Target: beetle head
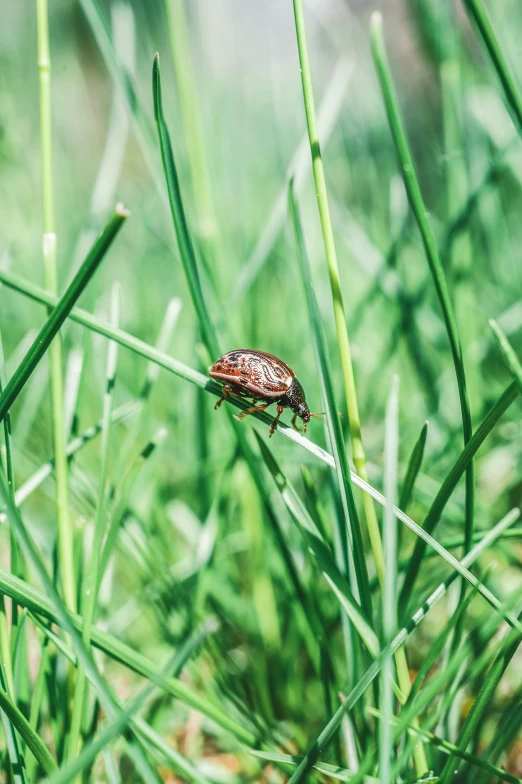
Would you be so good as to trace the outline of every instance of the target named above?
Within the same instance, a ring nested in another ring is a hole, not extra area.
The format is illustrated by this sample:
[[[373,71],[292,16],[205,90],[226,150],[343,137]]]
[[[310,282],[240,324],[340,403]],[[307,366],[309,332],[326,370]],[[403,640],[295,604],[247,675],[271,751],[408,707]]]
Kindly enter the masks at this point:
[[[304,424],[310,421],[311,415],[309,408],[306,402],[304,390],[297,378],[294,378],[290,388],[286,394],[289,406],[294,413],[301,418]]]

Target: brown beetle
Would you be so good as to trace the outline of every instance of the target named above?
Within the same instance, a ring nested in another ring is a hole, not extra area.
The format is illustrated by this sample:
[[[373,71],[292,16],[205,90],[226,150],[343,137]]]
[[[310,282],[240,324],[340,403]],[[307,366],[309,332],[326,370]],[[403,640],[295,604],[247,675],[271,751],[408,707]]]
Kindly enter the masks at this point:
[[[251,398],[254,402],[263,401],[261,405],[254,406],[241,412],[236,418],[240,420],[252,413],[265,410],[272,403],[277,402],[277,414],[273,421],[269,433],[270,437],[274,432],[278,421],[285,407],[290,407],[293,412],[292,425],[297,430],[296,420],[298,416],[302,419],[306,433],[306,425],[314,414],[310,413],[302,386],[289,366],[271,354],[248,349],[238,349],[228,353],[216,360],[209,371],[211,377],[223,384],[223,396],[215,405],[216,410],[231,394]]]

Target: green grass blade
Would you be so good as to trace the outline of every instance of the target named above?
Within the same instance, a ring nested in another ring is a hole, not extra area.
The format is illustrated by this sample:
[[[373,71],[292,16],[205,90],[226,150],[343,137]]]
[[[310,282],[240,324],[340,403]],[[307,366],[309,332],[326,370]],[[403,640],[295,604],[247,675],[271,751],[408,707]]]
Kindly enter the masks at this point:
[[[51,312],[47,320],[18,368],[8,383],[0,398],[0,421],[2,421],[20,392],[46,351],[105,255],[129,213],[123,206],[118,206],[114,214],[97,240],[68,288]]]
[[[501,46],[496,36],[483,4],[481,0],[464,0],[464,6],[475,23],[480,33],[489,56],[496,71],[506,96],[510,108],[514,117],[518,133],[522,135],[522,97],[515,78],[511,72]]]
[[[400,497],[398,505],[401,509],[406,510],[411,497],[416,480],[422,464],[427,437],[428,431],[428,422],[425,422],[422,428],[418,439],[412,451],[408,464],[406,473],[401,490]]]
[[[48,775],[57,769],[56,763],[43,741],[33,728],[25,717],[12,701],[6,692],[0,688],[0,707],[6,716],[44,770]]]
[[[172,216],[181,257],[192,300],[195,307],[205,343],[213,356],[218,357],[219,351],[215,331],[210,319],[203,297],[202,289],[197,267],[195,254],[187,223],[181,195],[178,177],[168,130],[163,113],[159,59],[159,54],[155,55],[153,66],[153,88],[154,110],[158,133]]]
[[[101,548],[108,512],[107,473],[109,454],[110,432],[116,376],[118,343],[110,341],[107,348],[106,373],[106,386],[103,404],[100,457],[100,468],[99,489],[90,557],[82,576],[82,584],[83,588],[81,606],[83,623],[82,638],[85,648],[89,651],[91,630],[95,615],[98,595]],[[67,741],[66,761],[71,761],[77,754],[87,694],[86,671],[80,663],[76,680],[70,730]],[[114,284],[111,299],[111,324],[117,328],[119,322],[120,300],[119,284]]]
[[[95,39],[111,76],[120,91],[135,122],[139,142],[146,162],[158,187],[161,181],[160,170],[153,153],[155,147],[153,126],[140,100],[131,74],[125,64],[118,56],[109,31],[108,26],[97,0],[80,0],[80,4],[90,26]],[[164,191],[160,191],[162,196]]]
[[[203,124],[199,103],[198,88],[190,48],[190,37],[187,16],[185,10],[185,0],[165,0],[165,7],[181,117],[190,165],[193,199],[197,214],[197,233],[204,250],[202,255],[211,257],[215,255],[215,243],[217,232],[217,223],[214,207],[214,198],[206,151]]]
[[[409,725],[406,730],[413,735],[422,739],[439,749],[445,754],[454,754],[463,760],[494,777],[512,784],[520,784],[522,780],[500,768],[485,761],[479,757],[462,751],[455,745],[425,729],[413,725]],[[401,728],[402,724],[395,716],[392,720],[396,727]],[[369,708],[367,711],[379,718],[379,712]]]
[[[502,330],[496,322],[491,319],[489,323],[494,335],[496,341],[505,362],[514,379],[514,380],[522,394],[522,366],[512,346]]]
[[[68,629],[71,625],[76,630],[82,631],[83,623],[81,616],[68,612],[67,617],[67,625],[63,624],[63,614],[58,611],[54,603],[30,585],[4,570],[0,569],[0,589],[22,606],[43,617]],[[218,707],[213,702],[182,682],[170,677],[164,679],[162,685],[166,692],[207,716],[247,745],[256,743],[256,737],[245,727]],[[157,677],[158,667],[156,663],[143,656],[110,634],[93,627],[91,637],[92,644],[112,658],[149,680]]]
[[[4,595],[0,595],[0,664],[1,686],[12,700],[16,694],[14,681],[11,638],[18,631],[18,611],[16,605],[12,603],[12,631],[10,635]],[[21,756],[18,742],[14,728],[6,714],[2,711],[2,719],[6,739],[6,743],[13,781],[17,784],[25,784],[25,765]],[[5,471],[10,501],[14,504],[15,492],[12,447],[11,423],[9,413],[4,420]],[[15,574],[19,572],[19,555],[16,541],[11,532],[10,541],[10,553],[11,569]],[[7,382],[2,339],[0,333],[0,395]]]
[[[167,677],[169,672],[173,673],[175,677],[179,675],[185,664],[200,645],[211,629],[211,627],[207,625],[192,634],[172,657],[168,664],[142,689],[140,693],[125,705],[119,704],[117,718],[107,725],[95,740],[83,748],[81,752],[48,778],[49,784],[67,784],[94,762],[97,756],[119,735],[130,725],[132,727],[135,715],[157,687]],[[207,780],[203,780],[203,784],[208,784]],[[55,642],[58,642],[58,638],[54,637]]]
[[[402,628],[393,640],[389,650],[383,650],[378,658],[370,666],[350,692],[343,703],[311,746],[287,784],[294,784],[303,781],[308,772],[321,754],[339,727],[345,714],[351,710],[380,672],[384,658],[402,645],[407,638],[419,625],[425,618],[429,612],[446,593],[451,584],[456,580],[460,571],[454,571],[449,577],[436,588]],[[468,552],[459,563],[461,567],[468,568],[474,563],[481,554],[485,550],[492,544],[513,521],[512,516],[507,514],[489,533],[485,538]]]
[[[397,498],[398,450],[399,442],[398,427],[399,381],[396,375],[393,379],[387,404],[385,425],[384,492],[387,502],[384,512],[383,529],[383,543],[385,564],[382,603],[382,616],[383,646],[388,650],[397,630],[397,523],[394,510]],[[380,676],[380,694],[381,716],[379,739],[379,777],[382,784],[387,784],[391,779],[391,762],[393,754],[392,721],[394,711],[393,676],[393,660],[390,652],[383,660]]]
[[[347,323],[342,294],[338,264],[324,171],[318,134],[310,64],[309,60],[302,0],[293,0],[294,17],[301,73],[304,103],[310,146],[314,179],[333,304],[333,309],[348,413],[354,464],[358,475],[368,482],[368,477],[365,454],[362,440],[361,427]],[[375,508],[372,500],[363,494],[363,505],[374,558],[380,582],[383,576],[383,556],[382,543]],[[363,594],[363,607],[368,608],[368,598]]]
[[[329,549],[320,538],[314,524],[291,483],[282,472],[272,453],[256,431],[254,431],[264,460],[267,467],[274,479],[277,487],[290,514],[297,526],[317,564],[325,576],[369,651],[374,658],[378,655],[380,647],[378,638],[353,595],[345,576],[341,574]]]
[[[411,206],[416,219],[442,312],[450,345],[458,388],[464,439],[464,446],[468,444],[472,436],[471,416],[467,390],[463,356],[456,322],[444,272],[439,255],[435,236],[429,221],[405,128],[385,49],[382,27],[382,15],[376,11],[372,16],[371,33],[371,43],[372,53],[380,84],[401,173]],[[472,460],[466,470],[466,493],[465,548],[466,552],[471,545],[473,532],[474,490],[474,475]]]
[[[518,392],[517,386],[513,383],[505,391],[494,406],[490,410],[458,458],[442,485],[432,505],[424,522],[423,529],[414,528],[423,541],[417,543],[406,576],[401,598],[409,595],[420,566],[427,541],[436,549],[441,547],[432,541],[430,533],[434,529],[447,502],[458,481],[466,469],[481,444],[499,419],[512,402],[516,399]],[[113,330],[97,322],[97,330],[121,343],[132,347],[149,359],[158,361],[161,365],[217,395],[221,395],[221,387],[204,376],[167,356],[163,356],[146,344],[117,330]],[[291,439],[300,443],[330,465],[335,465],[334,459],[319,447],[286,426],[282,426],[281,430]],[[351,480],[378,499],[383,497],[353,472]],[[412,520],[398,511],[398,517],[411,527]],[[255,417],[269,424],[272,418],[264,414],[260,414]],[[249,406],[244,401],[233,399],[232,402],[242,408]],[[6,275],[2,271],[0,278],[6,280]],[[334,426],[340,424],[334,418]],[[455,563],[455,559],[446,554]]]
[[[52,145],[51,70],[47,0],[36,0],[37,39],[40,104],[40,128],[42,171],[43,253],[45,287],[53,293],[57,294],[58,290],[54,212]],[[62,351],[61,336],[56,333],[56,338],[49,347],[51,399],[51,413],[56,479],[56,500],[58,523],[58,543],[61,576],[66,603],[73,611],[76,607],[75,580],[73,550],[73,530],[69,516],[68,483],[68,468],[65,451]]]
[[[426,533],[431,534],[439,521],[446,504],[473,456],[506,410],[514,401],[520,392],[514,381],[504,392],[487,414],[481,423],[476,429],[471,439],[461,452],[442,484],[423,522],[423,528]],[[426,546],[424,541],[420,540],[416,543],[405,578],[400,598],[400,608],[404,611],[407,605],[424,556]]]
[[[328,776],[341,781],[350,782],[354,779],[355,773],[346,769],[317,760],[313,767],[316,770]],[[302,762],[302,757],[274,752],[266,752],[255,750],[249,750],[249,753],[256,757],[267,761],[292,765],[297,765]],[[364,776],[363,780],[364,784],[377,784],[381,780],[371,776]]]
[[[84,310],[75,307],[70,314],[70,318],[111,339],[180,377],[219,397],[222,393],[222,387],[211,379],[123,330],[116,330]],[[450,496],[469,463],[497,422],[520,394],[514,382],[506,388],[474,433],[468,445],[463,449],[443,483],[428,513],[427,522],[434,528]],[[56,304],[59,300],[28,281],[6,270],[0,268],[0,282],[42,304]],[[280,421],[278,428],[285,436],[306,449],[328,465],[335,468],[334,458],[326,451]],[[263,412],[252,416],[265,424],[270,425],[273,417]],[[230,397],[231,404],[241,409],[247,408],[250,404],[239,398]],[[414,554],[412,565],[416,578],[418,553]],[[358,483],[358,476],[352,471],[352,482]],[[424,551],[422,541],[419,546]]]
[[[326,404],[326,413],[330,438],[334,454],[338,485],[342,503],[346,531],[340,529],[339,534],[340,542],[344,543],[343,564],[346,575],[349,570],[349,553],[346,547],[346,532],[348,533],[350,549],[362,608],[368,620],[372,617],[371,599],[361,530],[353,493],[351,479],[343,433],[338,413],[328,359],[328,353],[319,311],[313,289],[308,259],[298,206],[293,195],[293,187],[291,182],[289,192],[289,206],[293,223],[299,263],[304,286],[317,363],[320,371],[320,377],[323,400]]]

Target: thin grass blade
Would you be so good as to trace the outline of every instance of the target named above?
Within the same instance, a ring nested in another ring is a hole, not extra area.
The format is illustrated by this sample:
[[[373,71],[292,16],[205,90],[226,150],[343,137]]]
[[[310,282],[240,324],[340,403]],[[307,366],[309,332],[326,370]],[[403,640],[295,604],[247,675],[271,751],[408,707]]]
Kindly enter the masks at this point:
[[[351,710],[380,672],[384,658],[402,645],[407,638],[419,625],[426,617],[429,612],[446,593],[451,584],[456,580],[460,572],[456,570],[443,582],[435,589],[401,629],[392,642],[389,649],[384,649],[378,658],[373,662],[347,696],[343,703],[311,746],[291,778],[288,784],[295,784],[302,781],[338,729],[345,714]],[[511,513],[501,520],[489,533],[485,538],[468,552],[459,563],[460,567],[466,569],[474,563],[480,555],[484,551],[492,544],[513,521]]]
[[[0,397],[0,421],[2,421],[46,351],[74,306],[79,297],[101,262],[129,213],[122,205],[118,205],[114,214],[107,224],[104,230],[93,246],[70,285],[51,312],[47,320],[21,363],[13,375]]]

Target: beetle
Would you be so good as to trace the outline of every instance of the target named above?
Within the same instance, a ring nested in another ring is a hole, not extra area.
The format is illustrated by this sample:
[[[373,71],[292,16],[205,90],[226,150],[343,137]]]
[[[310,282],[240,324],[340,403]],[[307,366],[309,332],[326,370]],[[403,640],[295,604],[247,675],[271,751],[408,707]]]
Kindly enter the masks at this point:
[[[270,438],[285,407],[289,407],[293,411],[292,426],[297,430],[296,417],[302,418],[305,433],[307,424],[313,416],[306,402],[304,390],[291,368],[281,360],[271,354],[249,349],[238,349],[229,352],[217,359],[209,370],[209,376],[223,384],[223,394],[214,407],[217,409],[233,394],[243,397],[251,398],[254,403],[261,400],[261,405],[256,405],[241,412],[236,418],[241,420],[247,415],[263,411],[273,403],[277,403],[277,413],[270,428],[269,434]]]

